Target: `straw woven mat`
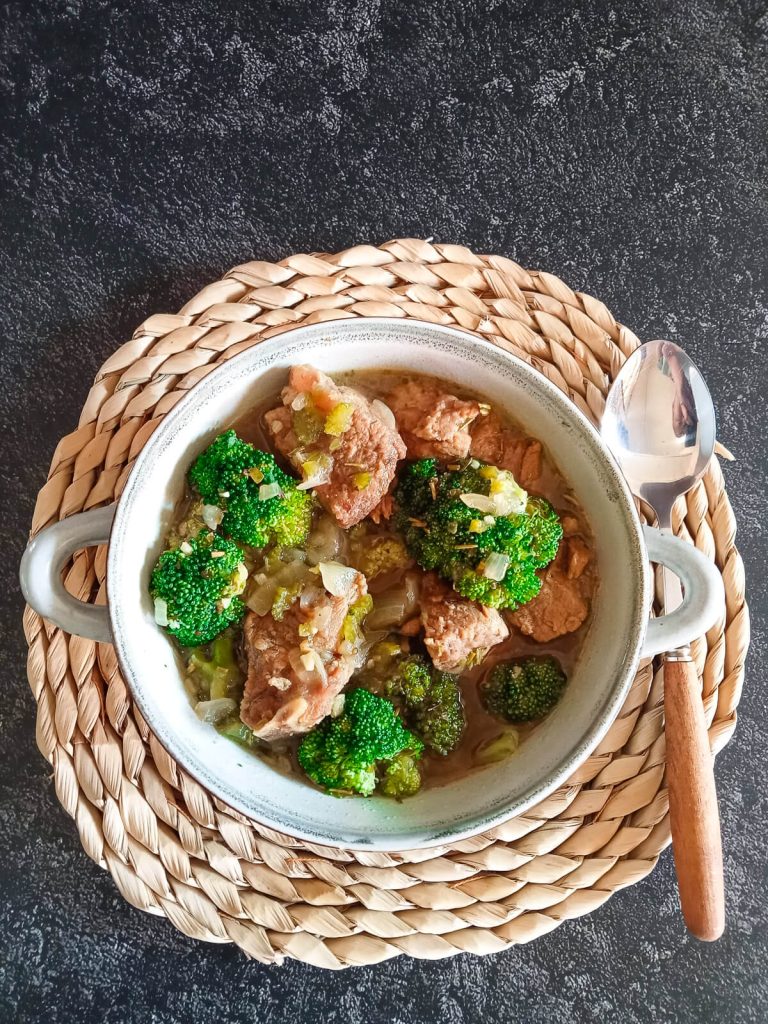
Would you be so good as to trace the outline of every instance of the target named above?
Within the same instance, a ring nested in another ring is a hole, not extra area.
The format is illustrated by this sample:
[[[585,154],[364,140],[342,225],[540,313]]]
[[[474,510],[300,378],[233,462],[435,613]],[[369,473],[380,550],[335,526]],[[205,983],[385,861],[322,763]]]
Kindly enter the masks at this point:
[[[249,956],[270,964],[293,958],[331,969],[375,963],[400,954],[436,959],[462,952],[490,954],[543,935],[567,920],[586,914],[649,873],[669,839],[661,678],[648,663],[641,666],[622,711],[599,747],[567,783],[534,809],[481,836],[437,849],[392,854],[348,852],[312,846],[264,828],[231,811],[184,773],[149,732],[122,680],[112,647],[69,635],[25,609],[29,681],[38,705],[36,743],[52,766],[57,798],[75,821],[86,853],[111,874],[125,899],[141,910],[165,916],[185,934],[203,940],[235,943]],[[552,274],[528,271],[503,256],[480,256],[461,246],[402,238],[377,247],[363,244],[336,254],[295,255],[276,263],[256,261],[237,267],[192,298],[178,314],[151,315],[102,367],[82,409],[79,428],[60,440],[34,512],[33,532],[60,518],[116,500],[142,445],[177,401],[219,362],[294,326],[357,316],[409,317],[477,332],[532,364],[565,392],[592,421],[599,421],[609,382],[640,341],[595,298],[574,291]],[[676,531],[717,563],[726,584],[727,617],[693,645],[713,751],[721,749],[734,731],[749,635],[742,561],[734,545],[735,523],[717,459],[677,509]],[[76,555],[67,573],[67,588],[82,599],[104,601],[105,551],[93,549]]]

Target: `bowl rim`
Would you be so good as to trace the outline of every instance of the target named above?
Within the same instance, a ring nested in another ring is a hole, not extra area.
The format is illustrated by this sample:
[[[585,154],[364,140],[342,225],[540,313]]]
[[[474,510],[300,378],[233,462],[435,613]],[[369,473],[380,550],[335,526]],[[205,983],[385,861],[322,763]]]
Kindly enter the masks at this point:
[[[283,822],[258,815],[229,793],[218,792],[203,769],[190,764],[173,742],[173,734],[158,730],[136,674],[126,654],[128,648],[120,624],[114,581],[119,575],[114,570],[118,556],[123,513],[140,482],[143,469],[191,405],[197,386],[184,395],[166,416],[139,453],[118,499],[107,557],[107,598],[115,651],[124,680],[145,722],[166,751],[190,777],[222,802],[255,823],[295,839],[335,849],[366,852],[392,852],[439,847],[475,836],[522,814],[552,793],[583,763],[609,730],[622,706],[633,681],[648,620],[638,618],[629,644],[633,651],[592,726],[572,746],[548,777],[530,786],[515,802],[491,815],[466,816],[462,827],[424,835],[413,832],[367,836],[364,842],[326,837],[294,827],[288,832]],[[466,329],[409,318],[403,330],[436,333],[475,346],[494,349],[496,355],[511,362],[588,434],[624,500],[622,509],[635,537],[639,553],[641,595],[636,606],[647,607],[650,591],[650,575],[639,515],[627,482],[594,425],[568,397],[540,371],[511,352]],[[368,317],[303,325],[280,333],[243,351],[212,370],[197,387],[216,383],[216,379],[235,372],[231,368],[261,352],[267,356],[289,337],[291,341],[322,330],[332,333],[371,327],[395,329],[401,320],[391,317]]]

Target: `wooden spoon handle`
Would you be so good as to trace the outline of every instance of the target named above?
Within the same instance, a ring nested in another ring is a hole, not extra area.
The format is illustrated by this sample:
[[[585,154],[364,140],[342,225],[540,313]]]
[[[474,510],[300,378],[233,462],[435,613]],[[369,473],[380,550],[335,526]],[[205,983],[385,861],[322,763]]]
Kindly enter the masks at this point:
[[[682,912],[689,930],[700,939],[712,942],[721,936],[724,926],[724,897],[722,855],[719,815],[711,755],[696,671],[693,661],[670,661],[664,665],[664,702],[666,725],[667,778],[673,848]]]

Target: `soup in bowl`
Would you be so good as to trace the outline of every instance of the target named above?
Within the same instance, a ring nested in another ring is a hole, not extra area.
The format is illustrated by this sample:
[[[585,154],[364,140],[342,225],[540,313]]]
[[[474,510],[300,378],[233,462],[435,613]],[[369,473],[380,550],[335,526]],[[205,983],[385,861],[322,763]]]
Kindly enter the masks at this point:
[[[717,578],[711,566],[687,544],[643,531],[626,485],[594,429],[557,389],[527,365],[473,335],[420,323],[360,320],[305,327],[260,344],[211,372],[164,420],[138,458],[118,505],[64,521],[37,537],[26,554],[21,576],[30,603],[67,630],[114,643],[124,676],[145,719],[172,756],[217,796],[256,820],[293,836],[346,847],[400,849],[445,842],[491,827],[543,798],[582,762],[612,722],[632,680],[639,657],[693,638],[717,615]],[[62,592],[57,570],[74,548],[109,538],[108,610],[80,606]],[[650,578],[646,545],[685,580],[687,600],[679,612],[649,624]]]

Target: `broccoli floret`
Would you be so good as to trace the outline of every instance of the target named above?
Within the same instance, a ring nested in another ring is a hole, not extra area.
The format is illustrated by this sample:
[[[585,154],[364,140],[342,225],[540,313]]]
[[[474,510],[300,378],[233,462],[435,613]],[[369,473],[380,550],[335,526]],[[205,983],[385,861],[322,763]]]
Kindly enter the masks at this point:
[[[459,468],[439,469],[435,459],[423,459],[405,465],[395,492],[395,525],[400,531],[410,554],[424,569],[436,571],[451,581],[456,591],[467,598],[491,607],[514,609],[534,598],[542,587],[537,572],[555,557],[562,534],[562,525],[552,506],[544,498],[527,496],[509,472],[472,460]]]
[[[421,778],[417,758],[409,751],[403,751],[387,763],[384,776],[379,787],[381,794],[398,799],[413,795],[421,788]]]
[[[376,786],[376,762],[389,761],[403,750],[409,750],[416,759],[424,749],[420,741],[405,728],[391,703],[365,690],[356,689],[347,693],[342,714],[335,718],[326,718],[302,740],[298,753],[299,763],[308,776],[320,786],[334,793],[349,791],[369,796]]]
[[[353,559],[355,567],[369,579],[381,574],[410,567],[413,563],[403,541],[397,537],[382,537],[378,539],[367,539],[353,550]]]
[[[465,718],[460,689],[456,677],[433,668],[420,655],[411,655],[400,660],[384,685],[385,694],[402,705],[404,718],[411,729],[427,747],[436,753],[445,755],[455,748],[461,737],[465,724]]]
[[[309,492],[297,490],[297,481],[278,466],[273,456],[240,439],[233,430],[228,430],[217,438],[195,461],[189,471],[189,481],[205,502],[222,510],[221,530],[224,534],[244,543],[260,548],[273,541],[280,545],[298,547],[305,544],[311,523],[313,500]]]
[[[553,656],[530,656],[501,663],[494,667],[480,689],[481,701],[490,713],[512,722],[524,722],[537,720],[545,716],[558,702],[566,683],[566,675],[558,661]]]
[[[410,655],[399,660],[394,667],[395,671],[387,680],[384,686],[385,692],[388,697],[402,700],[406,708],[415,708],[425,700],[432,684],[432,673],[430,667],[424,658],[418,655]]]
[[[163,552],[156,563],[150,582],[150,591],[155,601],[155,620],[184,646],[196,646],[211,641],[229,625],[239,621],[246,608],[238,595],[243,592],[247,578],[247,571],[238,545],[203,529],[197,536],[184,542],[177,548]]]

